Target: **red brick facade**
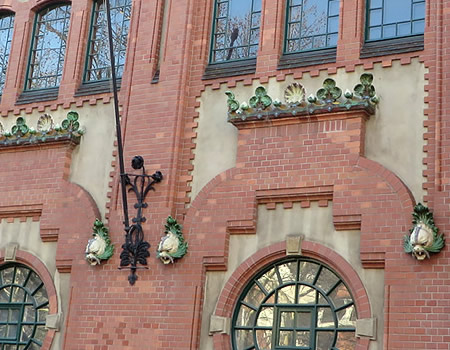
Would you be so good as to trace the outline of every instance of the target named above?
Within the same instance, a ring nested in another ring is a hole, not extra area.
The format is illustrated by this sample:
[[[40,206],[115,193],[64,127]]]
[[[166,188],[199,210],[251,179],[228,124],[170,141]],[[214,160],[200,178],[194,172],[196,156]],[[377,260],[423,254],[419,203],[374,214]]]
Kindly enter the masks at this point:
[[[28,218],[39,222],[42,242],[56,242],[56,267],[59,274],[70,274],[70,302],[64,325],[63,350],[170,349],[200,349],[200,335],[209,333],[202,326],[206,276],[210,271],[228,271],[230,236],[256,233],[258,205],[274,210],[278,203],[289,209],[296,202],[306,209],[315,201],[321,208],[331,205],[335,231],[360,230],[360,260],[364,269],[384,269],[384,310],[383,349],[450,349],[450,252],[448,246],[428,260],[419,262],[403,252],[403,237],[411,227],[411,214],[417,199],[397,174],[365,156],[366,122],[371,117],[364,112],[325,113],[306,119],[294,118],[273,124],[245,123],[239,126],[236,166],[215,176],[191,201],[191,189],[195,159],[201,94],[220,89],[224,84],[231,90],[240,84],[250,89],[255,80],[264,85],[272,78],[282,84],[288,75],[300,80],[305,73],[314,78],[324,71],[332,79],[340,68],[349,74],[359,67],[371,73],[377,63],[389,71],[397,61],[407,66],[414,58],[426,67],[425,86],[416,86],[420,90],[425,89],[423,139],[416,142],[424,144],[423,169],[424,202],[433,211],[436,224],[447,239],[450,228],[450,95],[449,45],[450,1],[434,0],[427,1],[424,50],[399,54],[359,59],[364,40],[365,0],[341,0],[339,36],[336,63],[281,70],[277,69],[282,50],[286,1],[263,0],[261,35],[255,74],[202,80],[209,54],[213,1],[190,0],[186,1],[134,0],[126,63],[119,97],[121,108],[126,167],[135,154],[145,157],[148,174],[160,169],[165,178],[149,196],[144,233],[151,246],[148,270],[138,270],[139,279],[133,287],[127,283],[128,272],[117,270],[123,237],[122,210],[116,162],[110,177],[103,180],[110,184],[106,217],[116,252],[108,262],[98,267],[91,267],[84,261],[84,249],[99,209],[87,190],[69,181],[75,144],[63,141],[44,145],[0,147],[0,218],[10,223]],[[74,97],[82,78],[92,2],[88,0],[71,1],[72,13],[63,76],[57,100],[15,105],[24,83],[34,11],[57,1],[31,0],[27,2],[0,0],[0,12],[15,12],[15,26],[6,84],[0,103],[0,121],[38,112],[76,109],[81,115],[83,108],[110,103],[111,93]],[[214,315],[231,317],[236,300],[248,280],[261,268],[285,255],[284,239],[266,247],[239,264],[220,293]],[[306,240],[302,247],[305,255],[327,263],[346,280],[355,299],[359,318],[371,318],[373,313],[362,278],[342,256],[323,244]],[[189,244],[188,254],[173,265],[162,265],[154,256],[168,214],[178,219]],[[44,265],[29,253],[20,251],[16,260],[33,267],[47,285],[52,313],[58,312],[54,282]],[[214,334],[214,350],[231,350],[229,335]],[[369,338],[360,337],[356,349],[369,349]],[[162,31],[164,4],[168,7],[167,32]],[[48,333],[43,349],[51,349],[54,330]],[[160,65],[159,81],[151,85],[159,61]],[[115,145],[111,144],[108,150],[116,157]]]

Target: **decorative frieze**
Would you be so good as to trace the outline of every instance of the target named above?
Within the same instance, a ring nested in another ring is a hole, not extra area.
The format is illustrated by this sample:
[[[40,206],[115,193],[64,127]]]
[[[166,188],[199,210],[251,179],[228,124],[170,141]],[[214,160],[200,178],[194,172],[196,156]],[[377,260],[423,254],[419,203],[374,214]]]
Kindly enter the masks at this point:
[[[0,147],[38,144],[48,142],[52,142],[66,140],[70,140],[78,144],[85,131],[81,128],[78,120],[79,116],[77,112],[72,111],[67,114],[67,118],[62,121],[61,125],[55,124],[53,119],[49,114],[45,114],[40,117],[35,128],[28,126],[24,117],[17,117],[16,124],[12,126],[10,131],[6,131],[0,123]]]
[[[232,91],[226,91],[228,111],[228,121],[234,124],[249,121],[273,119],[280,119],[288,117],[297,117],[308,116],[326,113],[332,113],[349,111],[354,110],[365,110],[369,115],[375,113],[375,107],[379,100],[375,92],[375,88],[372,84],[373,80],[372,74],[365,73],[360,76],[360,83],[354,87],[353,92],[347,89],[344,94],[333,79],[329,78],[325,79],[322,87],[315,93],[306,98],[306,90],[302,85],[296,82],[288,86],[284,92],[284,103],[277,99],[273,99],[267,93],[266,89],[262,86],[257,87],[255,91],[255,95],[250,98],[249,102],[239,103]]]

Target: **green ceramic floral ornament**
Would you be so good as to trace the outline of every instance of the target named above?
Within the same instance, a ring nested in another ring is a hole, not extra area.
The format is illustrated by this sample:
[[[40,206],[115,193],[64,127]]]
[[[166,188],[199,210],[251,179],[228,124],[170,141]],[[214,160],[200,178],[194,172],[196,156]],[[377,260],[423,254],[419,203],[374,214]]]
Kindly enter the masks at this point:
[[[273,102],[273,106],[278,108],[282,106],[282,103],[279,99],[275,99]]]
[[[104,226],[103,222],[98,219],[96,219],[94,223],[93,230],[93,238],[89,240],[87,246],[86,245],[85,257],[87,261],[90,265],[95,265],[100,264],[102,260],[108,260],[112,256],[114,251],[114,247],[109,237],[109,233],[108,228]]]
[[[239,109],[239,102],[235,99],[235,95],[230,91],[226,91],[225,93],[228,97],[228,98],[227,102],[228,110],[230,113],[235,112]]]
[[[371,99],[375,97],[375,88],[372,84],[373,80],[373,75],[369,73],[363,73],[360,78],[360,84],[358,84],[354,87],[354,91],[356,95],[364,99]],[[377,102],[372,101],[375,103]]]
[[[26,135],[29,131],[29,129],[25,122],[24,118],[20,117],[16,119],[16,125],[14,125],[11,129],[11,133],[16,136],[19,137]]]
[[[78,113],[74,111],[70,111],[67,115],[67,118],[63,120],[61,126],[63,130],[66,130],[70,132],[77,132],[80,126],[79,122],[78,121]]]
[[[342,94],[342,90],[338,87],[336,86],[336,82],[332,79],[331,78],[327,78],[323,83],[323,87],[317,91],[317,98],[325,102],[326,103],[334,103]]]
[[[311,103],[312,104],[317,102],[317,100],[316,96],[315,96],[312,94],[310,94],[307,99],[309,103]]]
[[[439,234],[439,230],[435,225],[432,212],[420,203],[414,207],[413,218],[413,227],[410,231],[410,235],[404,235],[404,248],[405,252],[410,254],[418,260],[421,261],[426,258],[430,258],[430,253],[439,253],[445,244],[445,238],[443,234]]]
[[[245,111],[249,109],[249,105],[245,102],[242,102],[240,106],[240,109],[243,111]]]
[[[188,245],[183,236],[182,231],[182,226],[177,223],[177,220],[169,216],[165,225],[165,236],[162,237],[158,246],[157,253],[157,257],[165,264],[174,263],[174,259],[178,259],[183,257],[187,253]]]
[[[264,110],[272,104],[272,100],[270,96],[268,96],[266,90],[263,86],[258,86],[255,91],[255,95],[250,98],[249,103],[252,108],[254,108]]]

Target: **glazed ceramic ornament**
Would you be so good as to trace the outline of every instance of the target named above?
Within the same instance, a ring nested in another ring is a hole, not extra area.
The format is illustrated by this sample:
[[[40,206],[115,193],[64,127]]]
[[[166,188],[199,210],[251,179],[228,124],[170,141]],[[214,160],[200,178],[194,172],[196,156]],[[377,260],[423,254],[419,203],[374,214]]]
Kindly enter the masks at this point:
[[[301,84],[297,83],[292,83],[286,88],[284,93],[284,97],[286,104],[291,105],[298,105],[304,102],[305,100],[305,90],[303,86]]]
[[[438,233],[438,229],[434,223],[433,215],[428,208],[419,203],[414,207],[413,218],[413,227],[410,231],[410,235],[404,236],[404,249],[406,253],[410,253],[415,258],[420,261],[425,260],[425,258],[430,258],[430,253],[439,253],[445,244],[445,239],[443,235]]]

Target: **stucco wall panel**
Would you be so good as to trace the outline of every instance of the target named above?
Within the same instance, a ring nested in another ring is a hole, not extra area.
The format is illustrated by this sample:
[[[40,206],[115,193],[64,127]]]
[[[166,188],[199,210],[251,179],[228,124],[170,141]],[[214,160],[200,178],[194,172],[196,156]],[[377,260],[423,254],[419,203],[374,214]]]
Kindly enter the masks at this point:
[[[366,157],[379,163],[395,173],[410,188],[418,202],[422,199],[424,193],[422,187],[423,177],[422,172],[424,168],[422,161],[424,155],[423,150],[424,92],[422,87],[425,83],[424,77],[426,70],[423,64],[416,59],[408,65],[401,65],[399,61],[394,61],[391,67],[386,68],[379,64],[375,64],[372,70],[366,71],[373,74],[375,87],[380,100],[375,115],[370,117],[366,127],[365,153]],[[207,88],[198,99],[200,106],[197,110],[199,115],[197,132],[191,196],[192,201],[202,188],[216,175],[236,165],[237,139],[237,132],[227,121],[227,109],[225,91],[229,90],[233,92],[239,102],[248,102],[256,87],[262,85],[256,79],[250,87],[239,81],[235,87],[229,88],[223,83],[219,89]],[[312,76],[308,73],[304,73],[301,79],[295,79],[289,74],[283,82],[279,82],[274,78],[269,79],[267,84],[263,84],[272,98],[284,99],[284,89],[294,81],[304,85],[307,95],[316,93],[326,78],[332,78],[343,91],[347,89],[352,90],[359,81],[360,75],[365,72],[362,66],[357,66],[355,72],[346,72],[344,68],[338,69],[336,74],[328,75],[326,71],[321,71],[318,76]]]

